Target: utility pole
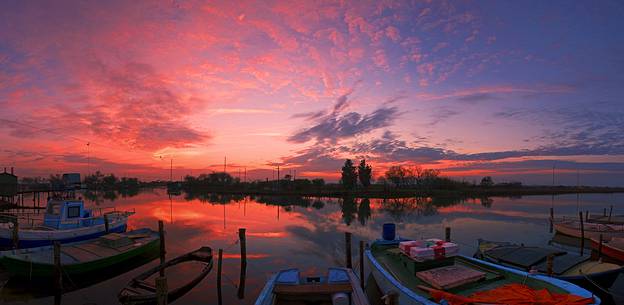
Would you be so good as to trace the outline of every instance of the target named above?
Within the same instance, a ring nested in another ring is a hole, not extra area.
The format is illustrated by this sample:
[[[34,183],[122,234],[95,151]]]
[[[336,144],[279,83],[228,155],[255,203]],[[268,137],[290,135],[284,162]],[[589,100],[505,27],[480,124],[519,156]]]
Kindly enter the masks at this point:
[[[224,171],[222,172],[227,173],[226,168],[227,162],[227,158],[228,157],[224,156]]]
[[[246,182],[246,167],[244,167],[244,182]]]
[[[171,158],[170,163],[170,182],[174,181],[172,180],[173,174],[172,166],[173,164],[173,158]]]
[[[86,147],[87,145],[87,167],[88,165],[87,172],[89,176],[90,174],[90,142],[87,142]]]

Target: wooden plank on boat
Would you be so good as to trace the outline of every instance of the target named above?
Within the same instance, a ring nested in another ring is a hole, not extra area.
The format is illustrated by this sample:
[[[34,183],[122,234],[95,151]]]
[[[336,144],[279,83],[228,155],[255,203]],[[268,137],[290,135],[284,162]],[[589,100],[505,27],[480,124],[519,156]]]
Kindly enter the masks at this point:
[[[453,265],[417,272],[416,276],[430,285],[438,289],[446,290],[483,279],[486,275],[486,273],[479,271],[460,265]]]
[[[134,280],[133,283],[133,287],[140,288],[148,291],[155,292],[156,292],[156,286],[148,282],[141,280]]]
[[[351,283],[346,283],[342,284],[311,284],[295,285],[291,285],[275,284],[273,292],[279,295],[297,295],[320,294],[325,294],[330,295],[336,293],[342,292],[347,293],[351,293],[353,289]]]
[[[89,251],[85,251],[85,250],[78,247],[72,246],[68,246],[70,247],[62,247],[61,250],[62,253],[74,258],[77,262],[84,262],[89,261],[100,258],[100,256],[96,253]]]
[[[92,253],[93,253],[102,257],[114,256],[115,255],[119,254],[119,251],[115,249],[101,246],[93,243],[86,243],[84,244],[80,244],[73,246]]]

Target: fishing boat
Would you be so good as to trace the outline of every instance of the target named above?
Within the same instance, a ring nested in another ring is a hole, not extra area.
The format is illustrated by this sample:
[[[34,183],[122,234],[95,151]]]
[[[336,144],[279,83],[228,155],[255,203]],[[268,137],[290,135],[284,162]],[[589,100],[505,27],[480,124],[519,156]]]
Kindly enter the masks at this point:
[[[140,229],[124,233],[111,233],[92,240],[71,243],[62,245],[60,251],[60,262],[63,275],[73,282],[80,278],[99,274],[124,263],[147,256],[153,256],[159,252],[159,234],[149,229]],[[2,251],[0,257],[0,264],[14,277],[31,280],[48,280],[52,278],[55,271],[53,246],[45,246],[41,247]]]
[[[307,277],[302,277],[298,269],[291,269],[283,270],[272,276],[267,282],[254,304],[257,305],[281,305],[290,304],[305,305],[309,304],[320,305],[368,305],[369,303],[359,283],[359,281],[351,269],[341,268],[329,268],[327,274],[323,276]]]
[[[607,215],[592,215],[588,217],[587,222],[596,223],[609,224],[624,225],[624,215],[615,215],[611,216]]]
[[[0,248],[27,248],[51,245],[55,241],[63,243],[69,243],[96,238],[108,233],[122,233],[127,230],[127,218],[135,213],[131,211],[101,211],[103,210],[93,211],[84,207],[84,201],[80,199],[55,197],[48,200],[42,222],[35,223],[35,219],[23,219],[13,216],[3,216],[4,222],[0,222]]]
[[[512,268],[461,255],[452,244],[436,240],[417,241],[421,244],[411,248],[401,247],[400,240],[379,240],[372,243],[371,247],[364,252],[370,265],[371,273],[383,294],[397,293],[400,305],[423,304],[427,305],[441,304],[443,300],[460,299],[469,303],[502,303],[497,297],[506,296],[505,304],[527,304],[529,295],[537,299],[544,297],[561,300],[568,304],[600,304],[601,300],[590,292],[571,283],[554,278],[525,272]],[[519,300],[514,302],[509,300]]]
[[[579,238],[583,235],[585,239],[592,239],[590,238],[599,239],[599,235],[603,235],[604,239],[608,240],[614,237],[624,237],[624,225],[593,223],[583,223],[583,232],[581,232],[581,221],[562,218],[553,221],[553,226],[556,231],[562,234],[574,237]]]
[[[591,246],[592,250],[599,252],[603,255],[620,262],[624,262],[624,238],[613,238],[607,241],[603,240],[601,247],[600,240],[595,239],[591,239]]]
[[[156,285],[148,281],[149,278],[154,276],[162,270],[187,262],[200,262],[203,266],[194,277],[184,284],[178,287],[169,290],[167,298],[168,302],[172,302],[179,298],[188,292],[206,277],[213,267],[212,251],[210,247],[202,247],[194,251],[185,254],[168,261],[163,264],[156,266],[133,278],[118,294],[118,298],[121,303],[126,305],[147,304],[156,304]]]
[[[603,292],[593,284],[597,284],[603,287],[610,287],[618,276],[620,272],[624,271],[623,267],[619,265],[591,259],[591,255],[581,255],[551,248],[519,245],[507,242],[486,241],[480,238],[478,241],[479,249],[475,257],[483,260],[519,270],[543,274],[548,274],[548,256],[552,256],[552,276],[587,288],[600,296]]]

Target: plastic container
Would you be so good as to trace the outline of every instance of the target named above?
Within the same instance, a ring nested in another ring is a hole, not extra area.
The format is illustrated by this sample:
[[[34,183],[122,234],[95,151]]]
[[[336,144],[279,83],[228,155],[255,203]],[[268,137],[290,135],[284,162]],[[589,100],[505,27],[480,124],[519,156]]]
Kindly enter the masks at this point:
[[[416,246],[410,247],[409,251],[409,256],[413,259],[417,261],[424,261],[436,259],[442,259],[442,258],[455,256],[459,254],[459,248],[457,244],[450,242],[445,242],[441,240],[437,239],[428,239],[423,242],[420,246]]]
[[[396,236],[396,225],[393,223],[387,223],[383,224],[383,229],[382,236],[383,240],[387,240],[387,241],[391,240],[395,240]]]

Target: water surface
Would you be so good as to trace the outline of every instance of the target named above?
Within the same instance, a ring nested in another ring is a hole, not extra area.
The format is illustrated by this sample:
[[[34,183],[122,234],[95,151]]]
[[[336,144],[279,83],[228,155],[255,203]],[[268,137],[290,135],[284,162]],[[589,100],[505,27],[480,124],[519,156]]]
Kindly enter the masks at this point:
[[[137,213],[129,219],[129,229],[148,227],[157,230],[159,220],[165,221],[167,257],[171,258],[204,245],[224,249],[223,280],[223,304],[252,304],[270,274],[280,269],[297,267],[310,274],[324,273],[327,267],[344,264],[344,231],[353,232],[353,261],[357,268],[357,248],[359,240],[369,241],[379,237],[382,223],[396,222],[399,236],[414,238],[425,237],[444,237],[444,227],[452,227],[452,239],[459,243],[463,254],[473,255],[479,238],[537,245],[547,245],[554,235],[549,232],[548,216],[550,207],[554,207],[555,216],[578,216],[578,212],[588,210],[592,213],[602,213],[603,208],[615,205],[614,214],[624,214],[624,206],[616,205],[624,201],[624,194],[594,194],[547,196],[527,196],[520,198],[497,197],[469,200],[418,198],[383,200],[379,199],[252,197],[204,194],[199,196],[182,195],[169,197],[163,189],[143,191],[137,195],[126,197],[110,194],[86,201],[88,205],[95,208],[113,206],[119,209],[134,209]],[[117,304],[117,292],[135,275],[157,263],[156,260],[102,282],[64,294],[60,304]],[[2,304],[54,304],[54,298],[39,289],[27,289],[28,284],[12,282],[0,292]],[[212,273],[193,290],[173,304],[216,304],[216,266]],[[248,262],[243,295],[239,296],[240,266],[238,228],[246,228]],[[174,270],[168,276],[171,287],[196,274],[197,266],[190,264]]]

